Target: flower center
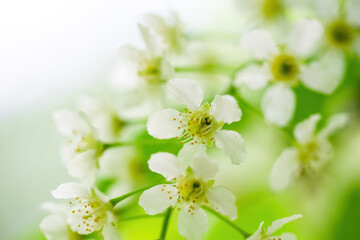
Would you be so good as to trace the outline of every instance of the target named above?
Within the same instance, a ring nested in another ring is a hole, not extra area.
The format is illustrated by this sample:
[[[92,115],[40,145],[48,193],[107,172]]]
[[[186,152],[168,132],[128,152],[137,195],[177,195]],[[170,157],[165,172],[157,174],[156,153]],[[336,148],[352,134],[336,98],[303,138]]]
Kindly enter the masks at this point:
[[[355,37],[355,33],[353,28],[346,22],[343,20],[336,20],[336,21],[330,24],[327,29],[327,35],[330,42],[333,45],[340,48],[345,48],[352,44],[353,41]]]
[[[108,208],[107,204],[106,204],[101,201],[97,199],[81,199],[80,200],[78,196],[75,200],[77,202],[69,202],[70,205],[74,204],[74,207],[72,208],[71,223],[76,231],[81,234],[86,234],[91,232],[100,230],[103,225],[105,224],[106,220],[106,213]]]
[[[299,155],[299,159],[302,164],[306,165],[311,161],[315,161],[319,159],[318,152],[318,144],[316,141],[312,141],[300,147]]]
[[[214,135],[216,130],[220,128],[224,124],[220,122],[217,122],[214,118],[210,113],[210,107],[208,103],[206,103],[197,110],[190,110],[180,114],[179,122],[180,124],[179,129],[183,128],[183,133],[178,137],[181,141],[181,143],[188,143],[195,144],[200,143],[205,144],[211,146],[214,140]],[[174,120],[178,120],[175,117]]]
[[[271,68],[275,80],[282,81],[290,81],[295,79],[299,73],[299,67],[296,59],[294,56],[286,54],[282,54],[275,57],[272,63]]]
[[[281,0],[263,0],[262,7],[262,13],[265,19],[271,19],[276,17],[281,14],[283,10],[283,6],[281,2]]]
[[[138,72],[138,75],[146,79],[146,81],[150,84],[157,84],[161,82],[161,66],[162,62],[161,58],[155,58],[157,59],[152,59],[146,62],[144,65],[143,69]]]

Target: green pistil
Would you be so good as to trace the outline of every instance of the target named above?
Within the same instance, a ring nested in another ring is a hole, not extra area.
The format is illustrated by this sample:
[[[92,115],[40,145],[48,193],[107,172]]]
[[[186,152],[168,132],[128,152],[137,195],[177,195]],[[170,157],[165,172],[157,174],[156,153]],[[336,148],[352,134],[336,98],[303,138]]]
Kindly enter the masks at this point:
[[[271,69],[275,80],[287,82],[288,81],[295,80],[297,77],[299,73],[299,68],[298,63],[295,57],[291,55],[285,54],[281,54],[274,58],[273,63],[272,61]]]

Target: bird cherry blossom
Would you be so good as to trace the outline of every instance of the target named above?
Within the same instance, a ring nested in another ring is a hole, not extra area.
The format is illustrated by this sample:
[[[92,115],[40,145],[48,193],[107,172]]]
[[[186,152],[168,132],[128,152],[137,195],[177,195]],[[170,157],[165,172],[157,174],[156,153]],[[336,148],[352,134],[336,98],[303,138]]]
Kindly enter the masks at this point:
[[[302,217],[302,215],[298,214],[292,216],[280,219],[274,221],[271,226],[269,226],[266,230],[263,226],[264,222],[261,223],[258,230],[251,236],[246,240],[295,240],[297,239],[295,235],[291,233],[284,233],[279,236],[273,236],[274,233],[278,230],[285,224]]]
[[[232,220],[236,219],[237,215],[237,209],[235,204],[236,198],[230,191],[223,187],[213,187],[215,174],[216,174],[218,167],[213,161],[209,159],[206,153],[206,147],[202,145],[191,146],[186,144],[177,156],[169,153],[161,152],[152,155],[148,163],[150,170],[163,175],[168,181],[172,181],[174,183],[158,185],[147,190],[140,196],[139,205],[144,208],[145,212],[150,215],[158,214],[164,211],[168,208],[174,208],[180,211],[178,222],[178,228],[181,235],[190,240],[199,240],[208,227],[208,218],[201,206],[206,205],[227,216]]]
[[[74,177],[81,178],[87,178],[91,181],[95,176],[97,168],[98,157],[103,153],[103,144],[98,138],[96,133],[91,125],[83,118],[71,111],[63,109],[54,113],[53,117],[59,132],[68,138],[65,145],[62,150],[62,152],[69,174]]]
[[[307,119],[297,124],[294,130],[294,134],[297,141],[296,146],[290,147],[284,150],[276,161],[273,167],[270,178],[270,185],[273,190],[279,191],[284,189],[293,183],[296,178],[304,175],[307,176],[313,176],[319,173],[320,171],[330,159],[332,155],[333,149],[328,139],[336,130],[345,126],[348,120],[348,115],[343,113],[334,115],[328,119],[326,126],[317,133],[316,132],[316,125],[321,117],[319,114],[312,115]]]
[[[210,105],[208,102],[201,105],[203,98],[203,92],[201,88],[195,81],[184,79],[173,79],[167,85],[168,91],[182,104],[186,106],[185,110],[182,113],[174,109],[167,109],[156,112],[150,115],[147,124],[147,129],[150,135],[159,139],[168,139],[176,137],[181,143],[194,145],[197,144],[202,144],[206,146],[210,146],[215,142],[216,146],[222,149],[231,159],[234,164],[238,164],[246,158],[245,145],[244,141],[240,134],[231,130],[220,130],[225,123],[229,124],[240,120],[242,113],[235,100],[232,96],[226,95],[217,95]]]
[[[266,119],[271,123],[281,127],[287,125],[294,115],[296,99],[292,89],[300,82],[310,89],[325,94],[331,94],[336,88],[342,78],[343,68],[343,63],[331,53],[310,64],[306,64],[305,59],[311,54],[323,35],[323,27],[317,20],[301,19],[295,23],[287,38],[287,41],[282,45],[277,46],[268,32],[259,29],[255,29],[245,33],[242,39],[242,46],[249,51],[257,60],[264,60],[263,64],[259,65],[251,65],[237,74],[235,82],[236,86],[245,85],[254,90],[263,88],[270,83],[272,83],[263,96],[262,105],[262,110]]]
[[[71,230],[80,234],[85,235],[92,233],[92,232],[101,230],[105,240],[109,240],[118,239],[118,235],[113,225],[115,217],[112,212],[112,206],[106,196],[104,196],[101,192],[91,185],[86,185],[73,182],[68,182],[61,185],[51,192],[54,197],[60,199],[69,199],[70,210],[67,219],[67,221],[70,226]]]
[[[357,30],[360,26],[360,16],[359,18],[360,4],[358,0],[352,0],[344,1],[343,5],[339,2],[335,0],[323,1],[325,0],[316,0],[311,2],[312,3],[318,16],[319,16],[323,23],[326,30],[326,41],[328,45],[332,50],[336,49],[342,51],[353,51],[360,55],[360,34]]]

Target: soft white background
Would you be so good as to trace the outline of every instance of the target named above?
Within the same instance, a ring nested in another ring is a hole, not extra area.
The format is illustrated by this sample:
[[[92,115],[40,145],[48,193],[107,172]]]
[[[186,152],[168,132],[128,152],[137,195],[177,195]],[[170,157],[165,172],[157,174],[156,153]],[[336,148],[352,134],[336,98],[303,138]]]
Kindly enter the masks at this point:
[[[121,44],[129,42],[141,46],[141,42],[136,23],[143,12],[151,11],[163,13],[168,9],[177,11],[185,22],[193,29],[204,26],[219,27],[230,26],[227,21],[236,15],[231,0],[185,0],[179,1],[169,0],[44,0],[0,0],[0,191],[0,231],[2,239],[26,239],[26,234],[37,228],[40,220],[46,214],[39,209],[40,202],[51,200],[50,191],[63,181],[70,180],[61,162],[59,155],[59,148],[63,140],[56,130],[51,117],[53,111],[62,107],[74,107],[77,94],[99,84],[106,85],[116,58],[116,50]]]

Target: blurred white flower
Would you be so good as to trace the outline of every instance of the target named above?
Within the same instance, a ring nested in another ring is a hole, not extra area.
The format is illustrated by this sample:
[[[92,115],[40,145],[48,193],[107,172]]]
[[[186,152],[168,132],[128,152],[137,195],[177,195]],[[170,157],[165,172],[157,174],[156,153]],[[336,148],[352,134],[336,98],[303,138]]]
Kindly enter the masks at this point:
[[[291,233],[284,233],[279,236],[273,236],[274,233],[278,230],[285,224],[302,217],[303,216],[298,214],[292,216],[280,219],[274,221],[271,226],[269,226],[266,230],[263,226],[264,222],[261,223],[258,230],[251,236],[246,240],[295,240],[297,239],[295,235]]]
[[[295,96],[291,88],[297,85],[300,80],[307,87],[312,90],[325,94],[329,94],[333,92],[338,85],[342,77],[343,69],[343,64],[337,57],[330,53],[323,57],[318,62],[314,62],[310,65],[306,65],[304,61],[314,50],[322,36],[323,30],[321,23],[315,20],[301,19],[295,23],[284,45],[277,46],[268,32],[257,29],[252,30],[244,34],[241,41],[242,46],[246,49],[253,55],[255,59],[265,61],[262,65],[252,65],[238,72],[235,82],[236,86],[245,85],[254,90],[262,88],[272,82],[274,83],[265,91],[262,103],[262,110],[266,119],[270,122],[278,126],[286,126],[292,118],[295,110],[296,101]]]
[[[195,81],[184,79],[173,79],[167,84],[168,90],[182,104],[186,106],[185,111],[181,113],[174,109],[167,109],[156,112],[150,115],[147,124],[147,129],[150,135],[159,139],[168,139],[176,137],[183,143],[192,145],[197,144],[202,144],[207,146],[211,146],[215,140],[216,146],[222,149],[231,159],[234,164],[238,164],[246,158],[245,143],[240,134],[231,130],[220,130],[225,123],[229,124],[241,119],[242,112],[238,106],[236,101],[232,96],[226,95],[217,95],[210,106],[207,102],[201,105],[203,98],[203,92],[201,88]]]
[[[163,90],[163,86],[168,80],[172,78],[174,71],[167,57],[162,51],[158,51],[159,46],[155,46],[151,48],[142,50],[137,49],[129,45],[125,45],[120,48],[119,53],[119,59],[112,75],[110,83],[112,88],[116,89],[118,93],[123,95],[122,102],[124,113],[129,116],[137,118],[147,117],[152,112],[163,108],[165,101],[165,94]],[[157,52],[162,52],[159,56]]]
[[[116,142],[119,138],[121,131],[124,126],[124,123],[111,107],[107,104],[101,99],[97,97],[85,95],[79,99],[78,108],[79,112],[83,113],[88,121],[94,129],[98,138],[103,142]]]
[[[237,218],[236,198],[228,189],[219,186],[212,187],[218,167],[213,161],[209,159],[206,153],[206,147],[202,145],[194,145],[196,146],[186,145],[179,153],[178,157],[170,153],[160,152],[152,155],[149,161],[149,168],[154,172],[161,174],[169,181],[174,181],[174,184],[168,184],[158,185],[146,191],[140,196],[139,205],[143,207],[146,213],[152,215],[160,213],[164,211],[168,208],[177,208],[180,212],[178,220],[178,228],[181,235],[188,239],[193,240],[201,239],[202,234],[208,229],[208,219],[206,213],[200,206],[207,205],[213,208],[217,211],[227,216],[232,220]]]
[[[348,0],[341,3],[336,0],[316,0],[312,2],[319,17],[323,20],[326,30],[327,43],[336,49],[343,51],[355,51],[360,56],[360,34],[358,30],[360,26],[360,19],[359,15],[360,9],[360,2],[357,0]]]
[[[70,203],[71,208],[67,217],[67,221],[73,231],[85,235],[92,233],[92,232],[101,230],[105,240],[115,240],[119,238],[117,233],[113,225],[115,221],[115,218],[112,212],[112,206],[109,202],[109,199],[91,185],[85,185],[74,182],[61,184],[61,185],[51,192],[54,197],[58,199],[70,199],[69,205]]]
[[[320,171],[331,158],[333,149],[328,139],[336,130],[345,126],[348,121],[348,115],[343,113],[340,114],[336,114],[329,118],[325,127],[316,134],[316,125],[321,117],[319,114],[312,115],[307,119],[297,124],[294,130],[294,134],[297,141],[297,145],[292,147],[286,148],[281,154],[274,164],[270,177],[270,187],[277,192],[283,190],[293,183],[296,178],[302,176],[302,175],[313,176],[319,173]]]
[[[51,213],[41,221],[40,226],[41,231],[45,234],[46,238],[50,240],[69,240],[74,239],[70,236],[75,234],[69,228],[69,226],[67,222],[67,217],[68,209],[65,205],[61,205],[51,202],[46,202],[42,204],[42,208],[47,211]]]
[[[139,24],[139,27],[148,49],[154,48],[158,51],[157,54],[159,55],[164,52],[171,53],[176,53],[180,51],[183,47],[184,43],[183,33],[183,29],[182,24],[178,17],[175,13],[170,13],[170,16],[166,19],[163,17],[152,13],[148,13],[143,15],[141,20]]]
[[[65,110],[60,110],[54,113],[53,117],[56,125],[60,133],[68,138],[65,145],[62,150],[63,157],[68,171],[71,176],[78,178],[87,178],[91,182],[95,178],[97,167],[98,157],[103,153],[103,144],[99,141],[93,128],[83,118],[71,111],[63,109]]]

